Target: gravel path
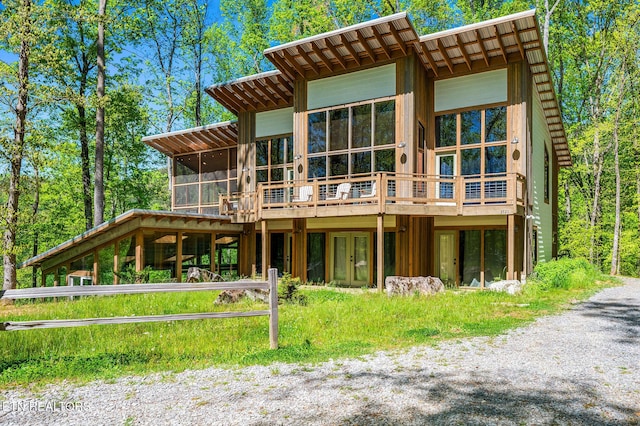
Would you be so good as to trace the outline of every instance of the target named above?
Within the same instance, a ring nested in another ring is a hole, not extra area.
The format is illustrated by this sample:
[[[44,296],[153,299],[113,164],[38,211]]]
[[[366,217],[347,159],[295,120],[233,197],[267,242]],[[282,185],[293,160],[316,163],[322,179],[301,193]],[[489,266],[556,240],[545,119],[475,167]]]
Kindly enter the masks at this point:
[[[48,386],[35,393],[22,389],[0,392],[0,424],[13,425],[47,424],[90,425],[232,424],[236,425],[309,424],[470,424],[539,425],[554,424],[607,425],[640,424],[640,280],[628,279],[625,286],[605,290],[566,313],[540,319],[531,325],[494,338],[475,338],[440,344],[437,348],[417,347],[402,353],[383,352],[364,358],[328,362],[315,366],[285,364],[237,369],[211,369],[123,378],[112,383],[96,382],[81,386],[62,384]]]

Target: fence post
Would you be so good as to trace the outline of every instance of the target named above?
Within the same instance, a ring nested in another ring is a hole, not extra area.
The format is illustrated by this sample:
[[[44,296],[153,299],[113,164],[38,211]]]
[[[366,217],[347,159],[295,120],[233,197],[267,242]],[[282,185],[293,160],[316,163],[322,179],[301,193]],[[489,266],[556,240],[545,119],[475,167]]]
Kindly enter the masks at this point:
[[[278,274],[276,268],[270,268],[268,271],[268,279],[270,292],[269,297],[270,318],[269,323],[270,349],[278,349],[278,290],[277,286]]]

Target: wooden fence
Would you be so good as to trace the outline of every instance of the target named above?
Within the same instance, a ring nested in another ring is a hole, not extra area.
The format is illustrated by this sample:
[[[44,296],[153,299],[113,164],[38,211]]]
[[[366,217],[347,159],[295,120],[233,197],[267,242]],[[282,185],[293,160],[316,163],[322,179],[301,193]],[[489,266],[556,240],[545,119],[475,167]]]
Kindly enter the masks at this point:
[[[13,322],[0,322],[0,331],[9,331],[42,328],[56,328],[103,324],[118,324],[220,318],[262,316],[266,315],[270,316],[269,328],[270,344],[271,349],[278,349],[278,306],[277,283],[277,269],[271,268],[268,272],[268,281],[257,281],[243,280],[231,282],[144,284],[97,285],[93,286],[67,286],[32,288],[0,291],[0,299],[31,299],[51,297],[93,296],[100,295],[104,296],[113,295],[204,291],[261,289],[269,291],[269,309],[252,311],[191,313],[163,315],[114,317],[56,320],[42,320]]]

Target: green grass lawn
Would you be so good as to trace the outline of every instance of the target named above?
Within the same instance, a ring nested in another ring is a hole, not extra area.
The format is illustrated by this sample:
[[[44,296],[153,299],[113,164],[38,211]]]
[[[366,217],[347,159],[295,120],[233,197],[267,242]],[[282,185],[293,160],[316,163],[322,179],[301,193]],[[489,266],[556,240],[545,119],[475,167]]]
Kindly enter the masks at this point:
[[[393,297],[359,290],[349,294],[328,288],[301,290],[307,297],[307,305],[285,304],[280,306],[279,350],[269,350],[268,317],[196,320],[155,323],[90,326],[86,327],[0,332],[0,387],[38,382],[44,383],[67,379],[82,381],[158,371],[177,371],[217,366],[264,364],[275,362],[315,363],[333,358],[359,356],[377,351],[437,343],[446,339],[485,335],[495,335],[524,324],[539,316],[556,312],[612,283],[592,279],[561,288],[529,283],[522,295],[514,296],[491,292],[450,290],[433,297]],[[14,320],[55,319],[233,310],[266,309],[264,304],[243,302],[236,306],[216,306],[212,303],[216,295],[213,291],[196,293],[87,297],[80,300],[25,304],[0,308],[0,321]]]

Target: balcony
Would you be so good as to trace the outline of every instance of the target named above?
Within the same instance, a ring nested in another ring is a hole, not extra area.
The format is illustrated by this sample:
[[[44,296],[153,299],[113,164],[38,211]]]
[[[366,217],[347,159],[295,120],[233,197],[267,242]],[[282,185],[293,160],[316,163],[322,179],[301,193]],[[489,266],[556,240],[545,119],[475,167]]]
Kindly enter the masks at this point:
[[[439,177],[423,175],[404,175],[389,173],[380,173],[373,176],[366,176],[260,185],[255,193],[221,196],[220,214],[233,216],[237,222],[250,222],[263,219],[353,216],[377,214],[436,216],[459,216],[504,215],[522,213],[526,197],[526,181],[523,175],[513,173],[488,176],[469,176]]]

